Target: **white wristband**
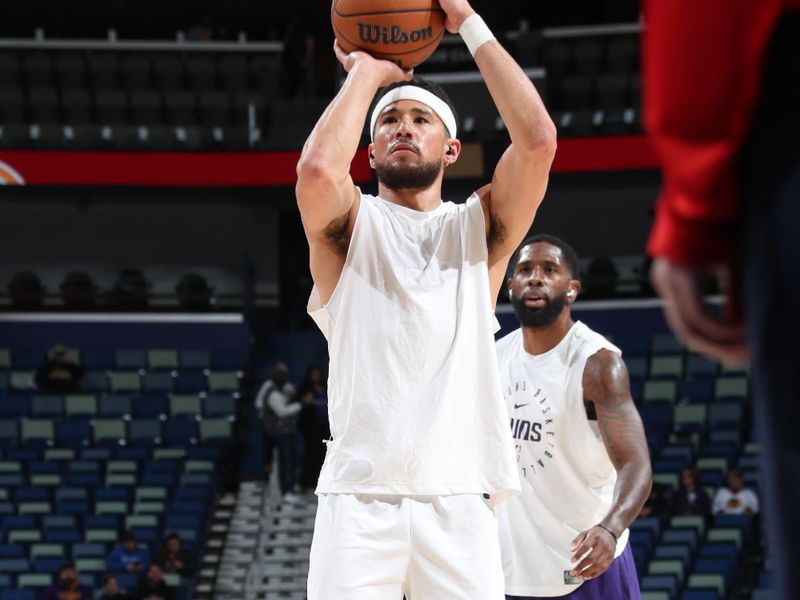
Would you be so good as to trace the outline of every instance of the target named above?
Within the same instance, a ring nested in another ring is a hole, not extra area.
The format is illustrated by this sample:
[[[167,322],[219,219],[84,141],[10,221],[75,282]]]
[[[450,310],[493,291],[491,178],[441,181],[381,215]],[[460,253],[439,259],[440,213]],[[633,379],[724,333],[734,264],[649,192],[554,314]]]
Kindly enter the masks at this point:
[[[459,33],[466,44],[473,57],[478,48],[486,42],[496,38],[483,20],[478,14],[473,14],[464,21],[459,29]]]

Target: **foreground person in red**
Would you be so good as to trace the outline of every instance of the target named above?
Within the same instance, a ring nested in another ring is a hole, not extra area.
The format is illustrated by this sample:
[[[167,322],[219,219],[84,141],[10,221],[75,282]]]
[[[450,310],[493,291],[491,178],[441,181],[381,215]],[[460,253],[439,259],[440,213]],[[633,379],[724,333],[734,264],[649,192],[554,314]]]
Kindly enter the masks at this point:
[[[800,554],[791,536],[800,529],[800,440],[795,430],[800,414],[796,390],[800,388],[799,350],[800,244],[797,233],[800,207],[800,0],[703,0],[646,1],[643,64],[646,127],[662,162],[663,186],[647,251],[655,258],[651,279],[664,301],[668,323],[690,348],[724,361],[741,362],[750,354],[757,430],[763,450],[765,516],[780,597],[790,599],[790,572],[800,561]],[[704,283],[708,277],[717,278],[728,300],[720,316],[703,305]]]

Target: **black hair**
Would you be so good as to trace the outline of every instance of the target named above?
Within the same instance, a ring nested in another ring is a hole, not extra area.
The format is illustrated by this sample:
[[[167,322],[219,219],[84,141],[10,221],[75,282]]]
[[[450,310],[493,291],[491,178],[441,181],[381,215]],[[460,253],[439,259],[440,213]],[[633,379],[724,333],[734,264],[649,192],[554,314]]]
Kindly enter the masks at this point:
[[[527,238],[521,243],[515,255],[514,261],[514,267],[516,267],[521,250],[531,244],[541,242],[547,243],[559,248],[569,269],[573,279],[580,280],[580,272],[577,255],[574,249],[565,241],[555,236],[543,233],[534,235]]]
[[[119,540],[120,543],[123,543],[127,541],[136,541],[136,539],[134,535],[131,531],[127,530],[129,531],[125,531],[120,535]]]
[[[64,562],[66,563],[62,563],[58,570],[58,576],[60,576],[64,571],[69,570],[75,570],[75,564],[72,562]]]
[[[380,99],[387,93],[396,88],[408,85],[419,87],[433,94],[448,105],[453,114],[456,123],[458,123],[458,114],[450,98],[444,89],[440,85],[433,81],[418,77],[414,77],[409,81],[403,81],[395,82],[379,89],[375,96],[368,112],[370,116]],[[366,125],[369,126],[369,121]]]

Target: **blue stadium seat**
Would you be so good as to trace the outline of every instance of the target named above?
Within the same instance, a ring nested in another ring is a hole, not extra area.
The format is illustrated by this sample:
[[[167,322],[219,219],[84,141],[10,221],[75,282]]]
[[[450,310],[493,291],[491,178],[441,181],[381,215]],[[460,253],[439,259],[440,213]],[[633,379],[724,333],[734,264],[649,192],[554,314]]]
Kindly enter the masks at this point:
[[[115,368],[118,370],[142,370],[146,368],[147,364],[146,352],[141,350],[121,350],[123,349],[115,351]]]
[[[0,544],[0,559],[24,559],[27,554],[25,546],[22,544],[16,543],[14,544]]]
[[[92,427],[89,419],[85,418],[74,418],[58,421],[56,423],[56,430],[55,434],[56,442],[59,446],[74,448],[86,446],[92,441]]]
[[[108,371],[114,369],[114,355],[112,350],[102,350],[92,349],[82,351],[82,364],[87,371]]]
[[[80,451],[80,456],[81,460],[90,461],[107,461],[111,459],[111,452],[109,448],[89,447],[91,448],[82,448]]]
[[[101,515],[89,514],[84,519],[84,529],[119,529],[120,525],[120,517],[116,514],[107,514]]]
[[[34,487],[20,487],[13,490],[13,497],[17,503],[25,501],[50,501],[50,494],[48,488]]]
[[[683,544],[688,546],[693,554],[695,553],[698,547],[698,531],[694,528],[674,528],[665,530],[660,541],[665,544]]]
[[[105,544],[99,543],[77,543],[72,545],[72,559],[83,558],[105,558],[108,553]]]
[[[131,494],[128,488],[122,487],[105,487],[95,489],[95,501],[120,501],[129,502]]]
[[[664,574],[665,575],[645,575],[641,577],[640,584],[641,591],[652,591],[663,590],[668,592],[671,598],[676,598],[679,587],[677,576]]]
[[[169,397],[165,394],[147,394],[136,397],[133,401],[133,415],[137,418],[165,418],[169,411]]]
[[[0,418],[15,418],[29,416],[30,412],[30,396],[26,394],[16,394],[0,393]]]
[[[179,394],[193,394],[205,392],[207,388],[207,379],[204,371],[182,371],[177,373],[173,381],[173,388],[175,392]]]
[[[109,391],[109,382],[108,373],[105,371],[87,371],[82,378],[79,386],[82,392],[103,393]]]
[[[0,422],[0,446],[4,447],[17,446],[19,443],[19,438],[20,434],[19,429],[19,423],[15,418],[14,420],[8,419],[2,419]]]
[[[44,395],[36,394],[31,397],[30,415],[36,418],[58,418],[64,416],[64,397],[61,395]]]
[[[0,561],[0,573],[21,573],[28,572],[30,567],[29,563],[27,559],[13,558],[2,558]]]
[[[712,589],[688,589],[683,592],[680,598],[682,600],[720,600],[719,591]]]
[[[686,544],[660,544],[655,549],[653,553],[653,558],[660,559],[674,559],[681,560],[684,566],[684,569],[687,570],[692,560],[692,554],[691,547]]]
[[[168,420],[163,423],[163,438],[167,445],[180,447],[189,446],[197,443],[199,434],[197,420],[177,417]]]
[[[149,448],[133,446],[123,446],[115,449],[114,454],[114,458],[117,460],[133,460],[139,462],[145,461],[149,455]]]
[[[708,559],[721,558],[731,561],[735,561],[738,555],[738,550],[734,542],[707,542],[700,548],[699,557]]]
[[[714,388],[715,382],[713,378],[707,376],[707,378],[684,380],[679,383],[677,400],[692,403],[706,403],[712,400],[714,396]]]
[[[173,391],[173,376],[168,372],[164,372],[159,371],[155,372],[146,372],[142,378],[142,388],[145,393],[159,393],[157,392],[167,393]]]
[[[58,572],[58,571],[65,561],[63,557],[42,557],[34,560],[34,571],[41,573],[49,573],[54,574]]]
[[[130,444],[144,446],[151,446],[158,445],[161,440],[161,421],[157,418],[153,419],[133,419],[128,424],[128,439]]]
[[[210,353],[205,350],[181,350],[179,353],[179,362],[181,370],[196,369],[202,370],[211,368],[211,362]]]
[[[0,590],[0,600],[36,600],[37,597],[35,588],[22,588],[20,589],[4,589]]]
[[[56,543],[71,544],[79,542],[81,539],[79,532],[74,528],[51,528],[49,529],[45,529],[44,534],[44,540],[48,543]]]
[[[99,402],[98,411],[100,416],[112,418],[116,417],[120,418],[128,416],[132,413],[132,404],[130,396],[117,394],[105,394],[100,397]]]
[[[42,527],[46,530],[52,528],[70,528],[74,529],[77,527],[76,520],[73,515],[46,515],[42,517]]]
[[[208,417],[235,416],[237,412],[236,399],[232,394],[212,394],[202,398],[203,416]]]
[[[202,520],[199,514],[171,513],[166,514],[165,521],[165,528],[170,530],[179,529],[197,529],[202,525]]]

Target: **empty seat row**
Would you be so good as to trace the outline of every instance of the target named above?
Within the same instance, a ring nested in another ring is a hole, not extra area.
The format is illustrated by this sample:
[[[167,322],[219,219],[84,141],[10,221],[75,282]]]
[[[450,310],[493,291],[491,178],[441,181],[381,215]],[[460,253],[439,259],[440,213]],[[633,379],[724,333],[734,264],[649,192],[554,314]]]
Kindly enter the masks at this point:
[[[70,394],[65,396],[34,394],[30,396],[19,392],[9,393],[0,393],[0,417],[18,417],[51,418],[60,417],[73,418],[101,416],[105,417],[154,416],[236,417],[239,392],[229,392],[208,394],[204,392],[197,393],[196,389],[205,389],[205,384],[199,385],[187,385],[187,389],[196,390],[191,394],[147,393],[143,395],[111,394]],[[165,386],[151,389],[169,390],[174,386]]]
[[[142,369],[155,370],[175,370],[179,369],[198,370],[208,369],[225,370],[237,370],[242,368],[246,358],[236,351],[183,350],[165,349],[134,350],[128,349],[89,349],[81,350],[68,348],[67,353],[70,359],[79,363],[89,370],[138,370]],[[35,369],[47,359],[47,349],[14,349],[0,348],[0,369]]]
[[[48,86],[56,83],[65,87],[91,86],[112,88],[119,86],[143,88],[158,86],[164,89],[191,88],[201,90],[223,89],[228,90],[275,90],[279,84],[279,65],[275,59],[250,53],[228,53],[221,55],[206,55],[192,54],[185,57],[178,53],[166,52],[153,55],[140,52],[107,52],[86,54],[56,51],[52,52],[23,52],[3,51],[0,55],[0,86],[16,86],[22,83],[32,86]]]

